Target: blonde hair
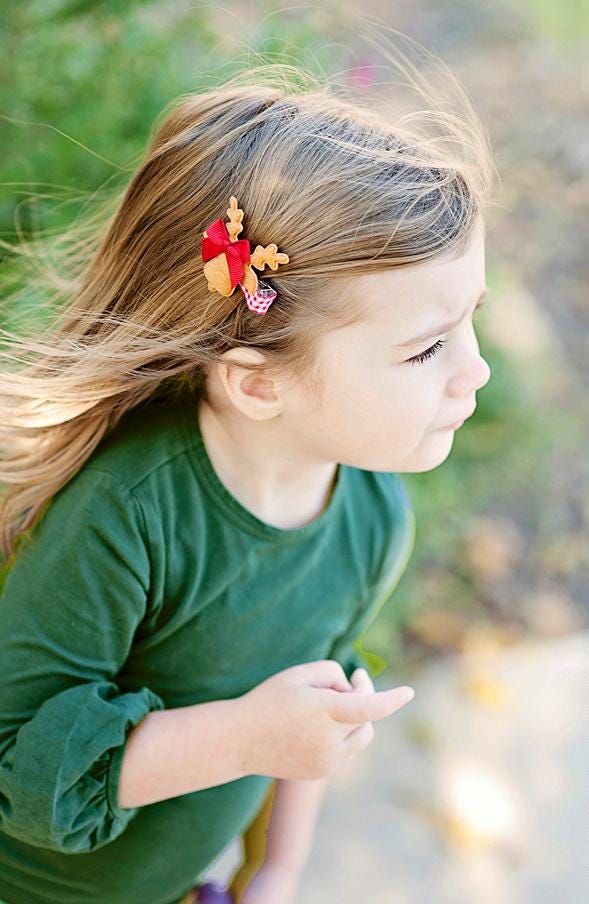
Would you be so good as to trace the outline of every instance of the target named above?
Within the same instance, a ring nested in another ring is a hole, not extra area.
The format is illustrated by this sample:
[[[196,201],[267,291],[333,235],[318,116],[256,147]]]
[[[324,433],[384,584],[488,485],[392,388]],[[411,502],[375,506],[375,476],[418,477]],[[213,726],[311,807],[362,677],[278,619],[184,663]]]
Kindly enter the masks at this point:
[[[75,474],[122,415],[150,396],[206,393],[206,371],[227,349],[251,345],[264,354],[266,362],[247,367],[291,374],[315,394],[321,386],[315,355],[316,339],[323,333],[358,316],[342,289],[342,279],[441,257],[460,255],[490,195],[493,165],[485,133],[465,93],[440,63],[459,96],[459,105],[446,108],[443,94],[404,57],[400,67],[429,108],[402,115],[355,98],[351,89],[333,90],[328,81],[294,66],[278,63],[248,67],[219,86],[181,96],[157,118],[146,152],[126,188],[54,240],[36,239],[29,248],[0,244],[33,263],[31,280],[44,299],[35,316],[49,315],[49,323],[27,335],[1,330],[9,342],[0,359],[0,480],[5,484],[0,502],[0,543],[6,556],[14,556],[16,539],[38,518],[54,494]],[[274,242],[290,259],[274,273],[261,275],[279,294],[264,317],[248,311],[239,288],[228,298],[207,289],[199,245],[207,224],[224,215],[232,194],[244,211],[244,233],[252,248]],[[7,297],[10,304],[19,302],[19,291]]]

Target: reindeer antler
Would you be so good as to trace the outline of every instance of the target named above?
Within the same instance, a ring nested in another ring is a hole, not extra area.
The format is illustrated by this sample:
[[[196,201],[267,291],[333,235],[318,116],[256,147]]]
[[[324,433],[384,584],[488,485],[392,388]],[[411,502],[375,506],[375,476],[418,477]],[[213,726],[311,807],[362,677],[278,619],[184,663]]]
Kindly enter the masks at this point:
[[[243,229],[242,221],[244,214],[243,210],[238,207],[236,197],[231,195],[230,200],[230,206],[226,212],[229,218],[229,223],[227,223],[227,231],[231,241],[235,242],[239,234]]]
[[[266,247],[258,245],[250,258],[250,264],[260,270],[263,270],[267,264],[272,270],[276,270],[279,264],[288,263],[289,259],[288,255],[282,252],[278,252],[276,243],[271,243]]]

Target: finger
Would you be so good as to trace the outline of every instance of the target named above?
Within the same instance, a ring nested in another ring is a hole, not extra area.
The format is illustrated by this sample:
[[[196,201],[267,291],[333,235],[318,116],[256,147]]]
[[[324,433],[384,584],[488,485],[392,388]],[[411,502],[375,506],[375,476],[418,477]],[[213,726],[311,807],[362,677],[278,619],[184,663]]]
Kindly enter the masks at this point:
[[[350,676],[350,682],[354,691],[358,689],[363,690],[364,685],[360,669],[356,669]]]
[[[373,721],[385,718],[412,700],[414,696],[414,690],[407,685],[382,691],[368,692],[359,689],[350,694],[333,694],[329,701],[329,711],[332,717],[338,721],[360,724],[366,721]]]
[[[288,669],[290,681],[294,677],[298,684],[341,691],[351,691],[351,685],[340,663],[335,660],[316,660],[310,662],[297,664]]]
[[[351,677],[355,689],[358,689],[365,692],[375,692],[374,685],[366,669],[362,668],[358,668],[354,672]]]
[[[344,740],[346,755],[353,757],[360,751],[364,749],[371,743],[375,736],[375,731],[372,722],[369,721],[364,723],[349,733]]]
[[[354,684],[354,688],[355,692],[370,693],[374,693],[375,689],[372,681],[366,669],[362,668],[358,668],[354,672],[351,677]],[[349,737],[349,733],[346,737]]]
[[[352,685],[352,693],[368,693],[373,692],[374,689],[371,681],[365,669],[357,668],[352,673],[350,677],[350,681]],[[345,737],[349,736],[350,731]]]

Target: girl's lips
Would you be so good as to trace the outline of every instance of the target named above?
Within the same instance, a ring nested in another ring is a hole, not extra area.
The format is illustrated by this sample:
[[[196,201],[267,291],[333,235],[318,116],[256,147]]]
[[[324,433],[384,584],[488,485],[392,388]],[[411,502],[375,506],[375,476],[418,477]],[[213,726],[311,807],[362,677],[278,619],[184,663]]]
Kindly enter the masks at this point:
[[[474,412],[474,411],[467,415],[463,418],[449,425],[439,428],[441,430],[456,430],[460,428],[463,424]]]

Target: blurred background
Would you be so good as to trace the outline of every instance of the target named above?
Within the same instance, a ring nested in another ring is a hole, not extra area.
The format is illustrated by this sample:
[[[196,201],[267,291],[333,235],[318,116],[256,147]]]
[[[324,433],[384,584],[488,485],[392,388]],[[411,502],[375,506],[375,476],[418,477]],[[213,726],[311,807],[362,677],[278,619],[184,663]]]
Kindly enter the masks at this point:
[[[375,47],[363,41],[357,25],[373,16],[439,55],[465,87],[488,132],[500,180],[487,224],[487,281],[492,291],[477,324],[481,348],[493,375],[477,396],[477,414],[456,434],[450,458],[431,473],[402,476],[416,511],[417,533],[414,555],[395,592],[364,637],[364,649],[377,687],[410,682],[417,698],[399,714],[378,724],[373,744],[330,784],[317,827],[316,844],[302,883],[300,904],[352,904],[362,895],[379,904],[487,904],[551,904],[555,894],[568,904],[589,900],[589,877],[585,862],[589,823],[587,679],[589,658],[588,440],[589,312],[587,234],[589,199],[589,5],[580,0],[420,0],[353,4],[328,0],[319,4],[146,2],[139,0],[36,0],[0,6],[0,235],[8,243],[69,226],[101,186],[126,185],[145,146],[154,119],[175,96],[221,80],[250,61],[297,63],[352,85],[370,101],[390,76]],[[0,307],[0,326],[12,328],[36,315],[33,293],[18,312]],[[11,288],[21,277],[16,260],[0,251],[0,281]],[[233,847],[211,869],[211,877],[224,878],[239,858]]]

